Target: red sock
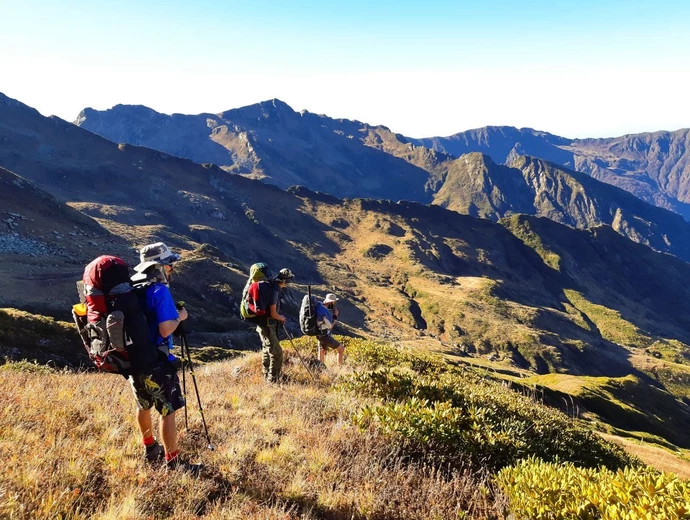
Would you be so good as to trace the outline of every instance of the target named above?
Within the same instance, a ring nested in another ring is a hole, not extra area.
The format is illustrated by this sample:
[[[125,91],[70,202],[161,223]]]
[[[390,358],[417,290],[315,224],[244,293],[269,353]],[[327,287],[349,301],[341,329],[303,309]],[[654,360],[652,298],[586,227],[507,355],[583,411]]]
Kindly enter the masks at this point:
[[[155,443],[155,438],[152,436],[148,436],[150,437],[145,437],[143,438],[143,442],[146,447],[150,447],[151,446]]]
[[[177,450],[175,451],[170,453],[166,452],[165,455],[165,459],[166,461],[170,461],[176,458],[179,454],[179,450]]]

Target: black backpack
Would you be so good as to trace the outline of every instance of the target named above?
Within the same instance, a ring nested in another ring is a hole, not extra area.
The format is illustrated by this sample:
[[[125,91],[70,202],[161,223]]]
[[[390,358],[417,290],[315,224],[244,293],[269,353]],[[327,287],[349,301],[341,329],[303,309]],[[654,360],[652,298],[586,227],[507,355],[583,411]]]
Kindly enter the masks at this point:
[[[311,293],[311,287],[308,285],[308,294],[304,296],[300,309],[299,318],[300,328],[303,334],[310,336],[317,336],[319,332],[317,324],[317,316],[316,309],[318,303],[316,299]]]

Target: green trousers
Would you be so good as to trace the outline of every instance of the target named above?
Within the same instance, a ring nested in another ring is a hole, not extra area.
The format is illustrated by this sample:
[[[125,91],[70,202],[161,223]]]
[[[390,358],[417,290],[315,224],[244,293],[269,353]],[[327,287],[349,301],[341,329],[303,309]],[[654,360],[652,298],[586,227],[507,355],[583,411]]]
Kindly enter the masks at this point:
[[[256,329],[262,343],[263,374],[267,381],[272,382],[277,382],[281,374],[283,358],[283,352],[278,340],[276,328],[277,324],[275,320],[269,319],[267,325],[258,325]]]

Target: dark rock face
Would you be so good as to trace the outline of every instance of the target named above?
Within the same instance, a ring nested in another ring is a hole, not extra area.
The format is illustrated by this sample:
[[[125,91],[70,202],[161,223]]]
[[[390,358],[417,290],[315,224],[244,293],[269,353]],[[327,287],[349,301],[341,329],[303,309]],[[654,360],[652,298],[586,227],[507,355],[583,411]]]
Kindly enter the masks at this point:
[[[379,259],[383,258],[388,255],[393,251],[393,248],[387,245],[383,244],[375,244],[366,250],[364,254],[368,258]]]
[[[338,120],[306,112],[297,113],[281,100],[274,99],[219,114],[164,115],[145,107],[118,105],[107,111],[83,110],[74,123],[113,141],[151,148],[200,163],[216,163],[226,170],[266,181],[284,188],[297,184],[336,196],[399,199],[427,202],[441,189],[453,159],[468,153],[478,152],[488,156],[498,164],[510,164],[519,156],[532,156],[581,172],[630,192],[643,200],[690,218],[690,130],[632,135],[606,139],[570,139],[528,128],[492,126],[466,131],[447,137],[413,139],[394,133],[384,126],[371,126],[358,121]]]

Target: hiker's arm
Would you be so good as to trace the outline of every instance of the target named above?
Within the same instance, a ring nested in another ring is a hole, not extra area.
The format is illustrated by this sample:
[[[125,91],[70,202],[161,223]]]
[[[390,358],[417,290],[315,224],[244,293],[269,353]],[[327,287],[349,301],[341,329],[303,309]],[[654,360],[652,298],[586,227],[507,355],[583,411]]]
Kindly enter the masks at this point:
[[[269,306],[269,317],[276,320],[283,322],[287,319],[283,316],[277,313],[277,305],[273,304]]]
[[[181,308],[179,311],[179,316],[177,319],[169,320],[159,323],[158,327],[161,337],[166,338],[174,332],[178,326],[180,322],[185,320],[189,316],[185,308]]]

